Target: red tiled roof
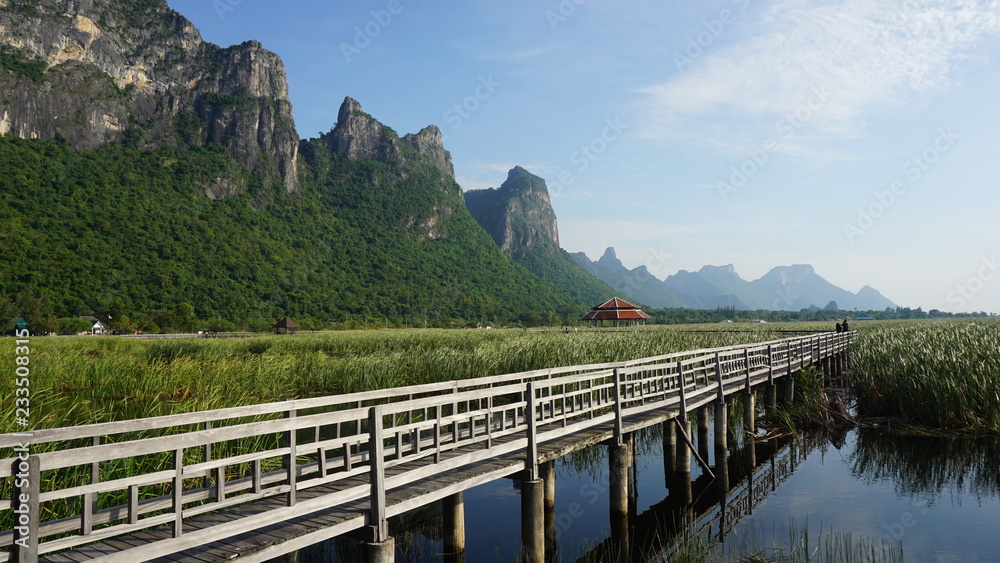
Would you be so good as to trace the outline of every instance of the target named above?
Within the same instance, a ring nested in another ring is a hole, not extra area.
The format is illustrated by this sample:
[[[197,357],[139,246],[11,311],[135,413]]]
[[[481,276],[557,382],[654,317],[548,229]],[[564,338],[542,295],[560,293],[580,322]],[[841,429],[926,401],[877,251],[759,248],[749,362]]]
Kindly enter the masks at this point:
[[[593,311],[584,316],[582,320],[628,320],[649,319],[652,317],[639,309],[623,309],[621,310],[607,310]]]
[[[637,305],[628,302],[618,297],[615,297],[603,303],[592,308],[592,310],[604,310],[627,309],[640,309]]]

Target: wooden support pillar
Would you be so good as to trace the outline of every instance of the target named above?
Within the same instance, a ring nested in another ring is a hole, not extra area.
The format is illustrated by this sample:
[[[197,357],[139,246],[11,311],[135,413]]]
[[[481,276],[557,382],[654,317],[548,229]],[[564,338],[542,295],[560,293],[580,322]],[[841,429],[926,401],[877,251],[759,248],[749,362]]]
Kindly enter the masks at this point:
[[[728,449],[716,443],[715,450],[715,462],[714,469],[715,477],[718,487],[718,491],[723,497],[729,492],[729,470]]]
[[[544,522],[545,530],[544,534],[545,550],[548,555],[548,559],[553,559],[556,552],[556,516],[555,512],[556,474],[554,461],[548,461],[540,466],[540,476],[544,484]]]
[[[706,406],[698,409],[697,414],[697,442],[698,452],[701,457],[706,460],[709,458],[710,447],[709,444],[709,417],[708,412],[709,408]]]
[[[544,531],[544,484],[541,479],[521,481],[521,506],[522,560],[529,563],[544,563],[545,552]]]
[[[461,560],[464,556],[466,545],[464,510],[464,495],[461,491],[442,499],[442,514],[444,534],[444,551],[451,561]]]
[[[790,403],[794,401],[795,385],[795,373],[790,373],[785,379],[783,386],[783,401]]]
[[[627,515],[629,506],[629,470],[631,458],[630,444],[627,440],[621,444],[613,444],[609,446],[609,472],[610,480],[609,507],[612,515]]]
[[[675,465],[676,433],[673,419],[664,421],[661,425],[663,436],[663,456],[664,470],[666,485],[669,489],[672,474],[675,472]]]
[[[743,454],[746,466],[748,469],[748,479],[752,482],[753,473],[756,466],[756,443],[751,441],[745,444]]]
[[[756,412],[755,397],[752,390],[748,389],[744,394],[744,431],[749,435],[756,435]]]
[[[395,546],[393,537],[387,537],[384,541],[378,542],[370,542],[366,543],[365,547],[366,563],[394,563],[395,559]]]
[[[721,447],[724,451],[727,447],[728,440],[727,436],[728,430],[728,409],[725,400],[719,400],[715,402],[714,424],[715,444],[717,448]]]
[[[689,476],[691,472],[691,451],[687,444],[682,440],[678,440],[676,444],[675,473]],[[691,427],[687,417],[682,415],[677,420],[684,432],[690,435]],[[689,481],[689,477],[685,478]]]

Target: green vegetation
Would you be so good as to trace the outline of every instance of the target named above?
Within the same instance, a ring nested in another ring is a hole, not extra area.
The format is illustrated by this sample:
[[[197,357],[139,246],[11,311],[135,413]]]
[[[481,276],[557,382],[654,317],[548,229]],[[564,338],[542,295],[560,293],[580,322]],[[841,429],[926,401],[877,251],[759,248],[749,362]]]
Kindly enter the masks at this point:
[[[508,373],[548,367],[630,359],[699,348],[761,341],[778,337],[771,332],[693,333],[667,327],[630,331],[533,332],[517,330],[477,330],[455,331],[429,330],[352,331],[284,336],[271,335],[242,339],[194,339],[141,340],[113,337],[36,338],[32,340],[32,421],[37,429],[194,411],[406,385]],[[6,404],[3,432],[13,431],[13,401]],[[12,394],[13,379],[0,380],[0,393]]]
[[[8,46],[0,47],[0,67],[16,75],[20,75],[28,78],[36,82],[40,82],[45,80],[45,72],[48,66],[46,62],[42,60],[29,60],[22,51],[13,48]]]
[[[992,318],[962,321],[950,320],[916,322],[878,323],[865,326],[852,353],[854,376],[853,386],[856,396],[859,416],[890,417],[905,424],[940,429],[1000,432],[1000,321]]]
[[[321,141],[313,142],[311,164],[302,161],[302,193],[287,195],[245,172],[215,144],[203,148],[142,151],[116,144],[79,152],[62,143],[3,138],[0,142],[0,199],[0,259],[6,266],[0,273],[0,295],[18,305],[29,297],[42,300],[36,311],[14,310],[7,317],[25,316],[35,331],[58,330],[58,319],[81,315],[112,316],[119,328],[148,331],[191,329],[177,310],[191,306],[196,325],[218,318],[240,329],[264,329],[283,315],[291,315],[307,328],[369,319],[376,325],[464,326],[476,322],[540,324],[576,321],[588,307],[504,257],[461,204],[457,186],[431,167],[416,162],[407,174],[375,162],[352,163],[326,152]],[[248,186],[243,194],[212,201],[202,194],[221,179]],[[422,237],[421,225],[433,219],[440,237]]]

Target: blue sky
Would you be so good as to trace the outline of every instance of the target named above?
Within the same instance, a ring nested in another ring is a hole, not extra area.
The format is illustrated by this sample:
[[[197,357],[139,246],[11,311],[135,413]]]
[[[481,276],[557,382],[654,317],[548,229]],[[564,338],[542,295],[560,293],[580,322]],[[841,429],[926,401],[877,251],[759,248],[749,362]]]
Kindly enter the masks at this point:
[[[434,123],[440,127],[464,189],[500,186],[508,169],[517,164],[548,180],[564,249],[598,258],[610,245],[629,268],[644,264],[661,279],[679,270],[732,263],[745,279],[757,279],[773,266],[808,263],[830,281],[854,292],[867,283],[901,305],[955,311],[1000,311],[1000,71],[1000,1],[851,0],[834,2],[797,0],[631,1],[574,0],[483,2],[392,0],[363,1],[167,0],[199,28],[204,39],[224,46],[255,38],[285,60],[298,132],[306,138],[331,129],[344,96],[356,98],[367,112],[404,135]]]

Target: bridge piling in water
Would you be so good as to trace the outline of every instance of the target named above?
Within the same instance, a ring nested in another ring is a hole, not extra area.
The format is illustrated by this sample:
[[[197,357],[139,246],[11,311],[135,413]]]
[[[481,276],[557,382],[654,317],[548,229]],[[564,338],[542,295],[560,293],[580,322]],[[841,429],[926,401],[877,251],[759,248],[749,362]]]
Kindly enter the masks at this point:
[[[664,473],[666,482],[665,486],[669,487],[670,479],[676,468],[675,464],[676,434],[675,423],[673,419],[669,419],[660,423],[662,431],[663,438],[662,442],[663,446],[663,453]]]
[[[550,560],[553,559],[556,553],[556,537],[557,533],[555,507],[556,480],[555,461],[552,460],[540,465],[540,476],[544,483],[544,539],[546,558]]]
[[[464,504],[464,493],[458,492],[442,499],[442,513],[444,537],[443,543],[445,554],[455,561],[464,559],[466,544]]]
[[[701,457],[706,460],[709,458],[710,446],[710,437],[709,406],[703,406],[698,409],[697,414],[697,442],[698,452]]]
[[[521,524],[522,546],[521,552],[523,560],[529,563],[543,563],[545,556],[545,526],[544,505],[545,489],[544,482],[540,479],[521,481]]]

